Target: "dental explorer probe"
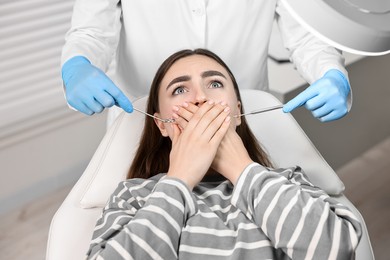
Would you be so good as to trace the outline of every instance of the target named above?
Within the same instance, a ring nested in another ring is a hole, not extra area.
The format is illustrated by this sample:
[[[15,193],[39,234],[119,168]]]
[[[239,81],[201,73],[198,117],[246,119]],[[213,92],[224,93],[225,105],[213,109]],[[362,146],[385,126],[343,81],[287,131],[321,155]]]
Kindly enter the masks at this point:
[[[236,118],[247,115],[251,115],[261,113],[270,111],[283,108],[283,104],[279,105],[278,105],[270,107],[260,109],[251,111],[251,112],[244,113],[242,114],[235,115],[232,117],[236,117]]]
[[[283,108],[283,105],[276,105],[278,106],[274,106],[261,109],[257,110],[253,110],[253,111],[241,114],[236,115],[232,116],[236,118],[243,116],[257,114],[274,110]],[[156,119],[162,122],[167,123],[174,123],[175,121],[175,119],[163,119],[150,114],[143,111],[139,109],[135,108],[132,108],[136,111],[148,116]]]
[[[134,110],[148,116],[156,119],[164,123],[173,123],[176,121],[173,119],[163,119],[150,114],[143,111],[134,107],[133,106],[133,110]]]

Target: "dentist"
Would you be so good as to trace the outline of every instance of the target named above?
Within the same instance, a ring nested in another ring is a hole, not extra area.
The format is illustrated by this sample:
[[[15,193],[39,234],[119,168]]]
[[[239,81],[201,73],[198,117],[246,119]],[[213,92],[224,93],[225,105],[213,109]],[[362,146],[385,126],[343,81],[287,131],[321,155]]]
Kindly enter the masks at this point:
[[[351,106],[351,91],[346,70],[344,66],[344,59],[339,51],[319,40],[303,29],[287,12],[280,0],[184,0],[180,1],[138,0],[129,1],[111,0],[76,0],[74,7],[71,27],[66,36],[66,40],[62,53],[62,76],[67,101],[70,107],[88,115],[102,112],[105,108],[109,108],[108,125],[111,124],[120,111],[124,110],[129,113],[133,111],[131,100],[147,94],[154,74],[165,57],[180,49],[206,48],[218,54],[228,65],[236,76],[240,88],[268,90],[267,65],[268,46],[273,20],[277,20],[286,47],[290,52],[290,59],[304,79],[311,85],[296,97],[284,105],[283,112],[290,112],[301,106],[305,106],[315,117],[324,122],[338,119],[347,114]],[[109,76],[105,73],[110,68]]]

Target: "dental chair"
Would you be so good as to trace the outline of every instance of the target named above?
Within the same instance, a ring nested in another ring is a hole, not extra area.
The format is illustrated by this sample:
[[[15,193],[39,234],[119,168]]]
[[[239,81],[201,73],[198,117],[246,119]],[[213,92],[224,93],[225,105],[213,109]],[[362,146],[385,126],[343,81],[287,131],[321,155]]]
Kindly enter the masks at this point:
[[[129,114],[122,112],[106,133],[88,166],[52,219],[48,240],[46,259],[51,260],[71,260],[84,259],[89,246],[95,224],[110,195],[115,189],[120,181],[125,180],[131,162],[138,145],[144,122],[144,115],[136,112]],[[343,195],[344,185],[333,170],[327,163],[316,149],[292,116],[277,110],[261,114],[247,116],[247,120],[251,128],[271,157],[276,167],[286,167],[300,165],[309,177],[312,183],[320,187],[337,200],[350,207],[361,220],[363,228],[363,236],[358,246],[356,260],[370,260],[374,257],[366,226],[361,215],[348,199]],[[275,97],[268,93],[256,90],[241,90],[244,108],[247,112],[265,107],[281,104]],[[134,107],[145,110],[147,98],[145,97],[133,102]]]

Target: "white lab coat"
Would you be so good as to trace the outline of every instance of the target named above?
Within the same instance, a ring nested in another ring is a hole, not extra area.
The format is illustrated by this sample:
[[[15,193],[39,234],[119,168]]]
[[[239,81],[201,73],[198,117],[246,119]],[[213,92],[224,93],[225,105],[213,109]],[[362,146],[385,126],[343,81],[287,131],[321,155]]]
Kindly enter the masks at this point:
[[[78,55],[85,56],[96,66],[106,71],[114,60],[111,78],[127,95],[131,99],[148,94],[150,84],[158,67],[168,56],[181,49],[207,48],[221,57],[231,69],[236,78],[240,88],[268,90],[267,65],[268,45],[274,17],[276,18],[286,47],[290,50],[290,58],[301,75],[310,83],[320,78],[328,69],[336,68],[348,75],[344,68],[344,59],[339,51],[318,40],[296,23],[278,0],[102,0],[76,0],[73,12],[72,25],[66,36],[66,40],[62,54],[62,64],[72,57]],[[109,120],[112,121],[116,114],[113,110]]]

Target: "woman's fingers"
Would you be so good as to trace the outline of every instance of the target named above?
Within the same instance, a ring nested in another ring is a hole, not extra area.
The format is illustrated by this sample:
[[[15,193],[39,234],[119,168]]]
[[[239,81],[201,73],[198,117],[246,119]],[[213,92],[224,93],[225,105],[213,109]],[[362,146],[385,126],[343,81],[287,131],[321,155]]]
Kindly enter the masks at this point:
[[[187,122],[191,120],[192,117],[196,112],[199,108],[199,107],[192,103],[184,103],[181,107],[175,106],[173,109],[174,112],[181,117],[187,121]]]
[[[191,103],[185,103],[181,106],[176,106],[173,108],[174,114],[173,112],[173,117],[178,125],[179,125],[181,129],[185,129],[188,123],[192,118],[195,113],[201,108]],[[207,114],[208,109],[211,109],[211,107],[206,106],[208,105],[212,105],[214,101],[209,101],[204,107]],[[213,111],[213,114],[209,115],[207,115],[211,118],[215,117],[220,111],[219,112]],[[226,103],[221,103],[220,103],[214,106],[220,105],[220,109],[221,107],[222,109],[226,107]],[[201,116],[202,116],[206,115],[203,112]],[[198,116],[198,120],[200,119]]]
[[[180,107],[176,106],[173,108],[174,114],[173,112],[173,117],[175,120],[175,121],[180,127],[182,129],[186,128],[188,121],[190,121],[193,115],[199,108],[200,107],[196,106],[193,104],[184,103],[183,106]]]
[[[174,118],[175,122],[175,124],[177,124],[180,128],[180,129],[184,130],[186,127],[188,123],[188,121],[182,117],[180,116],[176,113],[175,113],[171,116]]]
[[[172,146],[174,146],[176,144],[180,135],[181,131],[179,128],[179,126],[175,124],[171,124],[172,129],[173,127],[173,131]]]
[[[226,134],[230,127],[230,123],[231,119],[230,115],[228,113],[230,112],[224,112],[220,114],[220,116],[209,126],[211,127],[207,129],[208,131],[212,128],[216,129],[214,133],[210,140],[210,144],[219,146],[219,145]],[[209,134],[213,134],[212,130]]]
[[[211,141],[214,137],[214,136],[223,124],[228,117],[230,122],[230,118],[229,116],[230,112],[230,108],[228,107],[224,107],[220,105],[216,105],[215,107],[208,112],[204,117],[209,119],[207,120],[202,120],[198,125],[201,129],[204,128],[204,132],[202,133],[202,137],[209,141]]]
[[[193,115],[191,119],[188,123],[185,129],[186,130],[188,129],[189,132],[191,132],[195,131],[195,129],[201,133],[203,133],[205,129],[204,128],[205,124],[203,122],[202,127],[202,128],[197,127],[203,118],[208,112],[210,110],[214,107],[214,101],[210,100],[211,101],[208,101],[201,106],[199,108]],[[204,120],[211,118],[209,117]]]

